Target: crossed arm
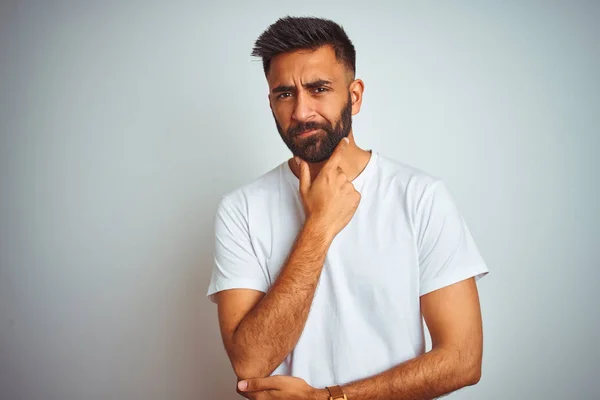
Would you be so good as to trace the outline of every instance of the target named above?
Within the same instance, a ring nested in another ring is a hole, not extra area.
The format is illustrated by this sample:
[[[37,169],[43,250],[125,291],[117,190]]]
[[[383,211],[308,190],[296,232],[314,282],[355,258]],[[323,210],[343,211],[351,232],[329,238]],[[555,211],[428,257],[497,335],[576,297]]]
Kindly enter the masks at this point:
[[[298,236],[286,263],[268,293],[245,289],[236,289],[219,292],[217,296],[219,319],[222,337],[234,370],[239,379],[248,382],[245,395],[254,399],[329,399],[328,391],[323,388],[313,388],[295,378],[287,377],[268,377],[294,348],[304,327],[330,241],[315,227],[307,223]],[[471,278],[421,296],[421,310],[432,337],[432,350],[424,354],[376,375],[344,385],[343,389],[349,399],[373,400],[378,399],[430,399],[478,382],[481,374],[482,342],[482,325],[478,294],[475,279]]]
[[[373,400],[386,399],[431,399],[477,383],[481,374],[482,342],[482,326],[478,295],[474,277],[427,294],[421,297],[421,305],[422,313],[430,331],[432,342],[432,350],[422,355],[374,376],[342,386],[349,399]],[[320,398],[324,399],[328,398],[325,392]]]

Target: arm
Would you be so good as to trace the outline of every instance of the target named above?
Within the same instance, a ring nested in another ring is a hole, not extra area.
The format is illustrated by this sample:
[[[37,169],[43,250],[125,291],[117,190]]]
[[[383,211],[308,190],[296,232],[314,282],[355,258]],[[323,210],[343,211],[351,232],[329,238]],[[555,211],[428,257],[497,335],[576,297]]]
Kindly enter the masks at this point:
[[[308,163],[300,161],[300,182],[299,189],[306,217],[305,223],[279,275],[264,297],[261,292],[237,289],[220,292],[217,297],[220,325],[224,344],[238,379],[269,376],[295,346],[305,325],[328,249],[335,236],[349,223],[359,204],[360,196],[339,166],[344,149],[349,145],[347,139],[340,142],[332,155],[312,183]]]
[[[217,296],[219,320],[224,344],[236,374],[240,379],[269,376],[273,371],[294,348],[305,325],[327,251],[331,242],[317,225],[308,220],[299,234],[286,263],[275,282],[266,295],[254,290],[236,289],[219,292]]]
[[[421,296],[421,309],[432,337],[432,350],[427,353],[406,362],[375,376],[345,385],[343,389],[349,400],[370,400],[389,399],[406,400],[435,398],[467,386],[476,384],[480,380],[482,357],[482,322],[477,288],[474,279],[471,278]],[[322,390],[319,398],[328,399],[327,390]]]
[[[421,296],[421,308],[432,337],[432,350],[425,354],[415,358],[374,376],[356,381],[343,386],[343,390],[349,400],[410,400],[433,399],[466,386],[476,384],[479,380],[481,372],[482,344],[482,326],[478,295],[475,280],[471,278]],[[301,378],[283,376],[249,379],[238,384],[238,389],[259,400],[326,400],[330,397],[327,389],[316,389],[311,387]]]
[[[455,205],[449,192],[441,182],[437,181],[432,185],[426,186],[415,204],[414,220],[419,256],[421,311],[430,330],[433,347],[430,352],[391,368],[377,375],[344,385],[343,389],[349,400],[399,399],[430,399],[478,382],[481,372],[482,344],[482,328],[480,307],[475,278],[486,275],[487,269],[462,218]],[[276,399],[297,400],[306,399],[328,399],[327,389],[314,389],[298,378],[282,377],[270,377],[238,383],[241,391],[260,392],[259,400]]]

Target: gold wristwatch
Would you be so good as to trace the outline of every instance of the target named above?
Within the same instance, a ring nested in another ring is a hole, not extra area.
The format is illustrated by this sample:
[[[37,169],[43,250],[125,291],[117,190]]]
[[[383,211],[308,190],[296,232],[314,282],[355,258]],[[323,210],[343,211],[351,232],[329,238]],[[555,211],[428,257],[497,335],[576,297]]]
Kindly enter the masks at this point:
[[[329,400],[348,400],[341,387],[339,386],[333,386],[329,387],[326,387],[329,392],[330,395]]]

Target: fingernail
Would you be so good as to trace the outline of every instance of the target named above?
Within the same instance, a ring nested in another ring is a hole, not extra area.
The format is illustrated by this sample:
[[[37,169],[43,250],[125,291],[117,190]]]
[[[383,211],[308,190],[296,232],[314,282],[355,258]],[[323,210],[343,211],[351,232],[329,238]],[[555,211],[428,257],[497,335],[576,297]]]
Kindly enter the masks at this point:
[[[248,386],[248,382],[246,381],[242,381],[238,382],[238,389],[242,391],[246,390]]]
[[[347,137],[342,138],[347,142],[345,143],[349,143],[349,138]]]
[[[296,161],[297,165],[300,165],[300,159],[298,157],[294,157],[295,161]]]

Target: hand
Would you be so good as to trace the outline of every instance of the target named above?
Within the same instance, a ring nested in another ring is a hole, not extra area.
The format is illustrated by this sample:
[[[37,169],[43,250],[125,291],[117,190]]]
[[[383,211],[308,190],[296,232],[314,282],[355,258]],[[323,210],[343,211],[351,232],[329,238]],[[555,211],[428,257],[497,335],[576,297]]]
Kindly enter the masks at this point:
[[[345,137],[337,145],[332,155],[322,168],[315,180],[311,182],[309,166],[305,161],[298,158],[300,170],[300,181],[299,188],[307,220],[311,219],[326,231],[331,241],[351,220],[360,202],[361,196],[339,166],[345,150],[348,146],[348,141]]]
[[[329,397],[328,393],[326,389],[319,390],[308,385],[303,379],[295,377],[279,375],[269,377],[248,379],[238,382],[238,393],[251,400],[323,400]]]

